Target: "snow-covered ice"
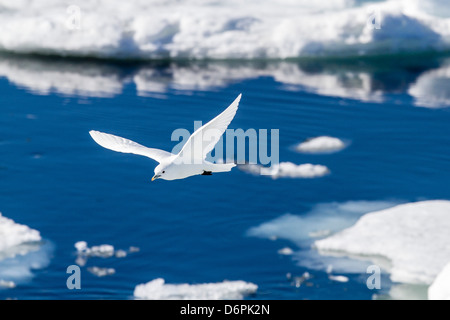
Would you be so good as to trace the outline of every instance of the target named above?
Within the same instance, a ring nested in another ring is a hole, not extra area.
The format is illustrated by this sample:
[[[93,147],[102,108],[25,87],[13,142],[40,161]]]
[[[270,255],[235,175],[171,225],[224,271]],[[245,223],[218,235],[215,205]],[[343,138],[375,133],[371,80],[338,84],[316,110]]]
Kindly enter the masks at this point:
[[[408,92],[414,99],[414,104],[419,107],[436,108],[446,107],[450,106],[450,94],[448,88],[450,85],[450,65],[447,60],[443,65],[436,69],[425,72],[419,76],[419,78],[409,87]]]
[[[48,242],[44,242],[39,232],[25,225],[17,223],[11,219],[5,217],[0,214],[0,288],[14,288],[16,285],[33,278],[33,270],[43,268],[47,266],[50,260],[50,252],[53,246]]]
[[[270,176],[272,179],[285,178],[316,178],[321,177],[330,173],[330,170],[326,166],[320,165],[316,165],[308,163],[298,165],[291,162],[281,162],[278,164],[274,164],[270,167],[266,167],[258,164],[248,164],[240,165],[237,167],[243,171],[256,175]]]
[[[96,257],[107,258],[114,257],[118,258],[122,258],[126,257],[129,253],[138,252],[140,248],[134,247],[130,247],[128,251],[121,249],[115,249],[113,245],[107,244],[97,245],[89,247],[86,241],[79,241],[74,244],[74,246],[77,250],[77,254],[76,263],[81,266],[86,265],[88,258]]]
[[[42,240],[39,231],[32,229],[25,225],[19,224],[8,218],[1,215],[0,212],[0,259],[4,255],[12,254],[15,253],[10,251],[15,251],[19,245],[24,244],[30,243],[34,243],[38,242]]]
[[[93,246],[90,248],[88,247],[87,242],[83,241],[79,241],[74,244],[78,254],[83,254],[89,257],[105,257],[103,258],[111,257],[114,255],[115,251],[114,246],[108,244],[104,244],[95,246]]]
[[[298,214],[287,213],[249,229],[246,235],[270,239],[269,238],[289,240],[296,244],[303,246],[308,243],[312,243],[316,237],[323,237],[348,227],[357,221],[359,217],[366,213],[391,207],[399,203],[392,201],[348,201],[341,203],[337,202],[317,204],[309,211],[300,215]]]
[[[89,272],[99,277],[103,277],[108,275],[112,275],[115,274],[115,269],[113,268],[104,268],[100,267],[95,266],[87,268],[87,269]]]
[[[134,291],[134,297],[138,299],[159,300],[171,300],[175,299],[180,300],[227,300],[242,299],[244,296],[252,294],[256,292],[258,287],[255,284],[243,281],[226,281],[215,283],[193,284],[166,284],[163,278],[158,278],[144,284],[137,285]]]
[[[335,137],[325,136],[321,136],[317,137],[311,138],[297,145],[295,148],[296,151],[307,153],[328,153],[335,152],[341,150],[345,147],[345,143],[340,139]]]
[[[337,202],[317,204],[310,211],[300,214],[296,214],[288,213],[280,216],[251,228],[247,232],[248,236],[277,240],[287,240],[292,242],[301,249],[293,252],[290,256],[298,265],[314,270],[326,271],[330,274],[332,270],[337,273],[365,273],[369,262],[365,261],[350,259],[339,256],[323,256],[311,247],[314,241],[349,227],[357,221],[359,217],[366,213],[387,208],[392,207],[399,203],[398,201],[349,201],[341,203]]]
[[[365,2],[350,0],[311,1],[273,0],[250,0],[245,2],[234,0],[224,2],[196,0],[145,0],[123,1],[100,0],[96,1],[79,0],[70,7],[68,3],[55,0],[25,1],[0,0],[0,17],[3,31],[0,35],[0,49],[12,52],[50,54],[65,56],[87,56],[117,58],[213,58],[217,59],[242,58],[281,58],[310,56],[379,54],[448,49],[450,30],[449,11],[444,0],[389,0],[373,2]]]
[[[345,276],[341,275],[331,275],[331,273],[328,277],[330,280],[338,282],[342,282],[344,283],[349,281],[349,278]]]
[[[438,274],[450,260],[450,231],[450,201],[438,200],[431,200],[412,203],[403,204],[384,210],[369,213],[360,218],[353,226],[324,239],[315,241],[314,245],[324,254],[338,252],[353,256],[359,256],[368,258],[380,256],[387,258],[388,263],[382,266],[390,272],[392,281],[431,284]]]
[[[284,248],[277,250],[278,254],[283,255],[291,255],[295,252],[290,248],[288,247],[284,247]]]

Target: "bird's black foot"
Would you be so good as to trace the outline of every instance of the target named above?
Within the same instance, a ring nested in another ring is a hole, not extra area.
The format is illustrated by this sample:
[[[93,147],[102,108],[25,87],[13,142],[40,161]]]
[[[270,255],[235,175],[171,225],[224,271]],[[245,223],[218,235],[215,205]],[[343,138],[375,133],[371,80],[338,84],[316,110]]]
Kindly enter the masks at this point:
[[[202,171],[204,172],[200,175],[212,175],[212,171]]]

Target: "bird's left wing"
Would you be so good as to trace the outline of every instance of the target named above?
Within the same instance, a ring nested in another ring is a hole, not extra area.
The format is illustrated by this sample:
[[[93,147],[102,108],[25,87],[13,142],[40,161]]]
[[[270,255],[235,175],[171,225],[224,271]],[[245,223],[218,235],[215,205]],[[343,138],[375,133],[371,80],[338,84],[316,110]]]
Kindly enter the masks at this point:
[[[173,154],[159,149],[152,148],[148,148],[137,143],[133,141],[114,135],[92,130],[89,132],[94,141],[103,147],[115,151],[125,153],[130,153],[145,156],[157,161],[161,163],[165,159],[169,157],[173,156]]]
[[[199,160],[204,160],[209,152],[213,150],[215,146],[233,119],[237,111],[241,96],[240,94],[229,107],[213,119],[198,129],[192,134],[178,155],[182,159],[184,163],[192,163]]]

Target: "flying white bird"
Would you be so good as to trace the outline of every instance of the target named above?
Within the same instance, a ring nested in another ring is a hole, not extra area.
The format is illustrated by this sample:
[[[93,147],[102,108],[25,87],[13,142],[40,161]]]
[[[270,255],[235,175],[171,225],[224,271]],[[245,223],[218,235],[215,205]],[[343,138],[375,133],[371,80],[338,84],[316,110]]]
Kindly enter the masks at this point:
[[[205,160],[207,155],[215,146],[235,116],[241,96],[241,93],[230,106],[220,114],[210,121],[195,131],[189,138],[179,153],[175,154],[162,150],[153,148],[149,148],[127,139],[117,136],[93,130],[89,132],[94,141],[103,147],[117,152],[130,153],[145,156],[157,161],[159,164],[154,170],[154,174],[152,181],[159,178],[166,180],[170,180],[183,179],[195,175],[210,175],[214,172],[229,172],[236,165],[232,163],[216,164]]]

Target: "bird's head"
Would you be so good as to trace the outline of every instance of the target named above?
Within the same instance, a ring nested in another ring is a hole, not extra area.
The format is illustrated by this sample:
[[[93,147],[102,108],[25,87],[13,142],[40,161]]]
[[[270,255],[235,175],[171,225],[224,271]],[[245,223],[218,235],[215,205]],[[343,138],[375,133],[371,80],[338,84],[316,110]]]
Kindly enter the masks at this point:
[[[164,166],[160,164],[160,165],[157,166],[154,171],[155,175],[153,176],[151,180],[153,181],[160,178],[164,178],[166,171],[166,166]]]

